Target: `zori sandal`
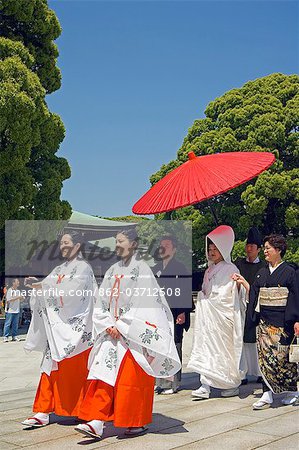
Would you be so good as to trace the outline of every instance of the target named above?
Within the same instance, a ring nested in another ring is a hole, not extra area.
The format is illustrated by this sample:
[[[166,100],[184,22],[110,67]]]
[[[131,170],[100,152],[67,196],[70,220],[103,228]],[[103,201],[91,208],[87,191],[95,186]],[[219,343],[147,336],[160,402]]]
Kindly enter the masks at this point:
[[[22,422],[21,423],[26,426],[38,428],[39,427],[43,427],[48,425],[49,423],[49,419],[46,421],[44,421],[36,417],[32,417],[28,418]]]
[[[126,437],[132,437],[139,436],[144,434],[148,431],[148,427],[144,426],[140,427],[130,427],[126,429],[124,433]]]
[[[271,403],[261,400],[258,401],[254,403],[253,402],[252,408],[253,406],[253,410],[261,410],[266,409],[271,407]]]
[[[101,439],[102,438],[103,430],[103,426],[102,424],[102,429],[100,433],[97,433],[94,427],[88,423],[82,423],[84,424],[80,424],[75,427],[75,430],[81,433],[86,436],[92,437],[97,439]]]

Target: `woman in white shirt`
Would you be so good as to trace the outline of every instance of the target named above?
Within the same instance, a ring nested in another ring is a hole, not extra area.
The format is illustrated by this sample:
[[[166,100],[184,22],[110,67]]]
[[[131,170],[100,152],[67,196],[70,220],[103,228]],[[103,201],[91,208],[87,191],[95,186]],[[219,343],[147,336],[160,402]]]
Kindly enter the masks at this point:
[[[20,301],[23,297],[18,289],[20,283],[18,278],[14,278],[12,283],[12,287],[9,288],[6,295],[6,300],[4,332],[3,334],[4,338],[3,341],[8,343],[10,331],[11,329],[12,341],[17,341],[19,340],[17,336],[18,327],[20,310]]]

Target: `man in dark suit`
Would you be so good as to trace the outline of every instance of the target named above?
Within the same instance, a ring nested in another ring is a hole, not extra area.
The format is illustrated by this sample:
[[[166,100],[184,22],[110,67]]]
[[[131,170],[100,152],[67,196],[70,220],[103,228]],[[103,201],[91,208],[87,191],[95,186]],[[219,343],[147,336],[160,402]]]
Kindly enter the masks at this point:
[[[190,314],[192,302],[192,274],[188,272],[184,264],[177,260],[175,256],[177,249],[177,239],[172,235],[168,235],[161,238],[159,250],[159,257],[160,261],[153,267],[153,272],[156,277],[160,287],[164,289],[165,295],[172,312],[174,321],[174,336],[177,350],[182,362],[182,343],[184,331],[188,330],[190,326]],[[174,381],[162,379],[156,379],[156,392],[159,394],[172,394],[177,392],[180,386],[181,378],[181,371],[174,376]]]
[[[267,265],[264,261],[260,260],[259,255],[262,245],[262,237],[256,227],[249,228],[249,230],[245,248],[246,257],[242,258],[238,258],[235,262],[235,264],[238,268],[242,276],[247,280],[250,285],[252,285],[259,270]],[[258,364],[258,360],[256,342],[256,328],[248,328],[245,324],[244,333],[244,339],[243,356],[247,371],[247,375],[252,375],[257,377],[257,381],[261,383],[261,375]],[[247,384],[248,380],[246,377],[242,382],[242,384]]]

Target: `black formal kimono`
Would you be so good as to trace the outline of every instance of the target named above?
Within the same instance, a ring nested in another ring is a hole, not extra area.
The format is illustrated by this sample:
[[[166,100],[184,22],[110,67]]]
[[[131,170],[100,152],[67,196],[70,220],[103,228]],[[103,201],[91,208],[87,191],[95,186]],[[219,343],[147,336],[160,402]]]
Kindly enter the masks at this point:
[[[297,391],[297,364],[288,362],[289,350],[289,346],[294,334],[294,323],[299,321],[299,297],[298,286],[296,282],[295,271],[287,263],[283,262],[271,273],[269,268],[262,268],[258,273],[249,293],[249,303],[246,316],[246,325],[249,329],[258,325],[258,336],[257,340],[259,359],[259,363],[263,378],[268,387],[275,393],[279,393],[289,391]]]
[[[268,266],[264,261],[260,261],[256,263],[247,261],[246,258],[238,258],[235,262],[235,264],[238,268],[241,274],[251,286],[254,282],[256,276],[260,269]],[[243,339],[244,343],[256,343],[256,328],[252,327],[248,328],[245,323]]]
[[[173,314],[174,322],[174,337],[177,350],[182,362],[182,343],[184,330],[187,331],[190,326],[190,313],[192,309],[192,274],[188,272],[186,268],[183,264],[173,257],[164,269],[162,261],[155,265],[152,270],[160,287],[164,289],[166,298]],[[178,388],[181,380],[181,371],[174,376],[174,382],[162,379],[158,379],[156,385],[162,389],[172,388],[175,392]],[[182,313],[185,313],[185,324],[176,324],[177,317]]]

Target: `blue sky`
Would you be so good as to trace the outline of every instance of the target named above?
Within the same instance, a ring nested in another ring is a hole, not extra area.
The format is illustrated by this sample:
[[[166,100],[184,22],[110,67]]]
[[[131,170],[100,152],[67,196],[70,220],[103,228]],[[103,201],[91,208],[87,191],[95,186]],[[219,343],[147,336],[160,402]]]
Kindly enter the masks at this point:
[[[72,169],[72,177],[64,183],[62,197],[70,202],[74,210],[96,215],[113,217],[130,214],[132,206],[150,186],[149,177],[163,165],[173,159],[193,121],[204,116],[204,110],[209,102],[232,88],[241,87],[246,81],[277,72],[288,74],[299,73],[299,3],[295,1],[149,1],[49,0],[49,4],[59,18],[63,31],[57,42],[60,53],[58,64],[62,72],[62,88],[46,98],[50,109],[60,114],[66,127],[66,136],[58,154],[67,158]]]

